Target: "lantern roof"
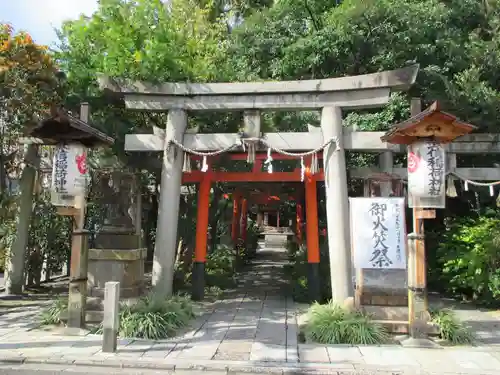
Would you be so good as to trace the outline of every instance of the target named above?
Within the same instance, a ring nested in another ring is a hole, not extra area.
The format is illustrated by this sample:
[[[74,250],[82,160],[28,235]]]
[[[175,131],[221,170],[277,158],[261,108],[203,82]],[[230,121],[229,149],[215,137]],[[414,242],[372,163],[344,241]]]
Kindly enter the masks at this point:
[[[29,131],[29,135],[35,137],[40,138],[47,144],[54,144],[74,141],[79,142],[87,147],[108,146],[114,144],[114,139],[103,133],[84,121],[80,120],[61,108],[53,108],[51,111],[51,117],[41,121],[33,128]]]
[[[394,144],[402,144],[409,145],[423,138],[430,138],[441,143],[448,143],[459,137],[469,133],[478,127],[462,121],[453,115],[440,110],[440,104],[436,101],[429,107],[423,111],[398,124],[392,126],[381,138],[382,141]]]

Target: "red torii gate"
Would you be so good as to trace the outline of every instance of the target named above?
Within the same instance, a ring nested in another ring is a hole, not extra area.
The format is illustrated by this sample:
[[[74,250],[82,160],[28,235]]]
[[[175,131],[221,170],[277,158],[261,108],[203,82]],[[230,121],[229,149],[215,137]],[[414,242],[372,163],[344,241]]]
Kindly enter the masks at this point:
[[[253,167],[251,172],[234,172],[214,171],[211,167],[211,158],[207,158],[208,170],[204,172],[197,169],[190,172],[183,172],[182,183],[199,183],[198,206],[196,233],[195,261],[205,263],[207,252],[207,232],[209,219],[210,187],[212,182],[301,182],[302,177],[300,167],[290,172],[277,172],[269,173],[262,170],[263,162],[267,157],[267,153],[256,153]],[[307,259],[309,264],[316,264],[320,263],[319,238],[318,211],[316,181],[324,181],[324,174],[322,168],[316,175],[310,172],[311,156],[304,159],[306,166],[304,179],[305,191]],[[237,192],[231,195],[233,200],[232,239],[235,244],[238,238],[246,236],[246,220],[248,201]],[[297,240],[302,243],[303,206],[297,199]],[[232,153],[228,155],[231,160],[246,160],[247,153]],[[272,153],[273,160],[296,160],[298,159],[277,153]],[[310,286],[314,294],[319,297],[319,281],[318,285]],[[318,158],[322,158],[322,153],[318,153]]]

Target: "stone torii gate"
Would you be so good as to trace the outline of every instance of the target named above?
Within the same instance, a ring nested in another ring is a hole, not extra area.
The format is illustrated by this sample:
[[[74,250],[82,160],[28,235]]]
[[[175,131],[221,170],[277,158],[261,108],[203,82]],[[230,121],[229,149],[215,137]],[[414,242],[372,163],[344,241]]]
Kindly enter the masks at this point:
[[[153,267],[153,284],[157,293],[164,296],[171,296],[174,268],[180,192],[182,177],[183,154],[177,147],[168,147],[173,140],[180,143],[186,148],[198,151],[211,151],[224,149],[241,142],[240,134],[187,134],[187,111],[200,111],[231,110],[244,111],[245,134],[250,137],[264,139],[268,145],[280,150],[300,152],[317,149],[328,140],[337,141],[327,145],[323,152],[329,251],[331,272],[332,300],[341,303],[353,295],[352,284],[348,197],[345,149],[383,151],[380,140],[373,136],[364,138],[367,133],[342,132],[342,109],[358,109],[380,107],[388,103],[391,91],[408,89],[415,81],[418,71],[418,65],[412,65],[401,69],[359,76],[314,80],[271,82],[191,84],[187,83],[166,83],[157,85],[146,82],[119,82],[107,77],[99,77],[101,87],[123,96],[127,109],[145,111],[169,112],[164,134],[132,134],[126,136],[125,151],[164,151],[163,158],[159,207]],[[261,134],[260,123],[260,110],[321,110],[321,131],[302,133],[273,133]]]

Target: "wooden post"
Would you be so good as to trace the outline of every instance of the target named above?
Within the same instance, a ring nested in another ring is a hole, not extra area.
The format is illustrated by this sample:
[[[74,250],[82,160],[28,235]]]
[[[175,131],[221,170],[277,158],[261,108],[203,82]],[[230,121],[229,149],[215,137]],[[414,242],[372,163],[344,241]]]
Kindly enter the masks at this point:
[[[76,215],[74,217],[74,221],[70,259],[70,266],[68,316],[68,328],[73,329],[85,328],[86,299],[87,295],[88,251],[88,231],[84,230],[86,210],[86,193],[83,193],[75,198]],[[82,103],[80,109],[80,118],[84,123],[89,123],[89,107],[88,103]]]
[[[320,301],[321,297],[320,292],[320,278],[319,269],[320,255],[318,229],[318,210],[317,197],[316,182],[314,178],[310,173],[308,168],[306,175],[305,184],[306,206],[306,235],[307,249],[308,271],[308,285],[309,297],[311,302]]]
[[[117,340],[119,329],[119,309],[120,287],[120,282],[110,281],[105,283],[104,307],[103,326],[103,333],[102,352],[109,353],[116,352],[117,346]]]
[[[67,325],[70,330],[84,328],[85,324],[87,285],[88,255],[88,239],[89,231],[82,229],[74,228],[72,235],[72,247],[70,277],[69,284],[68,307],[68,321]]]
[[[303,241],[302,235],[302,231],[303,213],[303,209],[302,204],[297,202],[296,207],[296,230],[297,240],[300,246],[302,243],[302,239]]]
[[[425,303],[426,280],[421,277],[423,270],[422,265],[425,265],[425,253],[418,250],[423,248],[424,235],[412,233],[408,235],[408,279],[409,301],[409,328],[411,339],[426,339],[428,330],[427,325],[429,319],[427,307]]]
[[[34,144],[27,145],[24,159],[26,165],[21,175],[20,184],[21,196],[20,194],[19,210],[16,221],[16,236],[12,246],[11,253],[6,262],[5,283],[6,294],[22,294],[25,283],[25,261],[27,254],[27,248],[29,236],[29,229],[33,207],[33,191],[37,173],[36,169],[39,165],[40,159],[38,152],[38,145]]]
[[[422,236],[422,240],[416,243],[416,253],[417,251],[416,260],[418,262],[423,262],[423,264],[418,264],[417,267],[418,272],[416,277],[423,286],[424,290],[423,292],[425,309],[428,310],[428,302],[426,278],[427,270],[425,260],[426,258],[425,253],[425,249],[424,216],[425,214],[422,213],[423,209],[413,208],[412,212],[413,214],[413,233],[418,236]],[[418,114],[422,111],[420,98],[411,98],[411,116],[414,116]],[[410,320],[412,315],[412,303],[409,294],[409,312]]]
[[[211,183],[210,178],[210,173],[206,173],[199,186],[198,199],[198,206],[196,230],[196,239],[195,258],[193,263],[192,280],[192,300],[201,300],[204,298],[205,278],[205,267],[207,248],[207,236],[209,220],[210,194]]]
[[[238,238],[239,238],[239,224],[240,226],[239,217],[239,206],[240,196],[238,192],[234,192],[236,193],[233,193],[233,207],[232,228],[231,236],[233,244],[235,246],[236,246]]]
[[[242,240],[245,242],[246,241],[247,227],[247,214],[248,204],[247,199],[242,199],[241,210],[241,229],[240,231]]]

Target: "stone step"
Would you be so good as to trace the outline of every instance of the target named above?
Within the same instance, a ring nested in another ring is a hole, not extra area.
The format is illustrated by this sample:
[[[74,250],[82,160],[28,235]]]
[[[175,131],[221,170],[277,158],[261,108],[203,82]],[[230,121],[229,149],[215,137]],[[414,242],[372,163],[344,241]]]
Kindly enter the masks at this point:
[[[365,305],[361,306],[362,311],[370,315],[375,319],[380,320],[408,321],[408,307],[404,306],[387,306]]]

